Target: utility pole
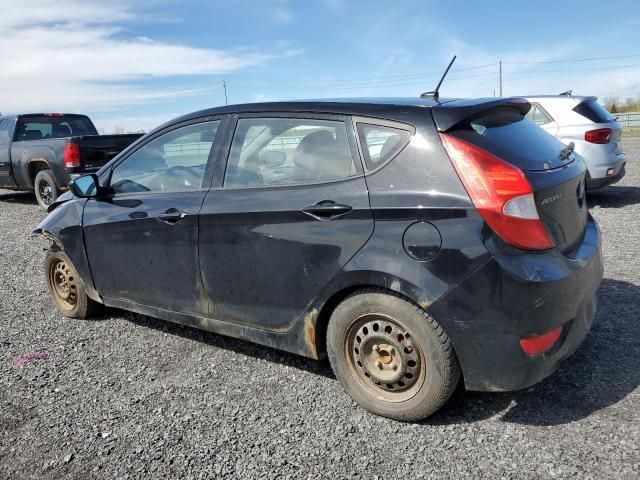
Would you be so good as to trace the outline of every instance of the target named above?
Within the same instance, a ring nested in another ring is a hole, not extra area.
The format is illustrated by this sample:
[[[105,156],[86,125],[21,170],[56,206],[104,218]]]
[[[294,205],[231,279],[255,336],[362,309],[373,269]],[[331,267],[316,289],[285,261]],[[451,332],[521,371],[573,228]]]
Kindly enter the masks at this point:
[[[503,95],[503,88],[502,69],[502,62],[500,59],[499,64],[499,96],[502,97]]]
[[[222,83],[222,85],[224,89],[225,101],[225,105],[228,105],[227,90],[227,85],[225,80],[223,80]]]

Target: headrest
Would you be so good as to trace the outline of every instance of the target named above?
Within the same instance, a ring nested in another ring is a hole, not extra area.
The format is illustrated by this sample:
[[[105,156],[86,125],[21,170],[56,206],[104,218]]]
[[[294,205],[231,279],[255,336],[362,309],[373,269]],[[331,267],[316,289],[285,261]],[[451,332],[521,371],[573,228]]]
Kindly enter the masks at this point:
[[[379,158],[382,159],[386,157],[397,144],[400,139],[400,135],[392,135],[386,140],[381,149]]]
[[[26,130],[22,136],[23,140],[31,140],[42,139],[43,137],[42,132],[39,130]]]
[[[325,155],[335,153],[335,140],[332,134],[326,130],[320,130],[309,134],[305,136],[296,148],[293,159],[296,165],[308,171],[315,171],[318,167],[318,163]]]
[[[52,136],[55,137],[60,137],[71,136],[71,132],[70,128],[66,125],[60,124],[55,124],[52,128]]]

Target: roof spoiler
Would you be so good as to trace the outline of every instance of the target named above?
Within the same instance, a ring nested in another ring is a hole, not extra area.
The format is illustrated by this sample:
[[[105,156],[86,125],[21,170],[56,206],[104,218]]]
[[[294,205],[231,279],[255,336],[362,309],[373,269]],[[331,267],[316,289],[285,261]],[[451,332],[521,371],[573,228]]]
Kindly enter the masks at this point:
[[[446,131],[460,123],[483,112],[497,108],[512,108],[518,110],[522,115],[526,115],[531,107],[530,103],[524,98],[516,97],[508,97],[506,98],[472,99],[467,99],[455,100],[440,104],[432,107],[432,113],[437,129],[442,132]]]

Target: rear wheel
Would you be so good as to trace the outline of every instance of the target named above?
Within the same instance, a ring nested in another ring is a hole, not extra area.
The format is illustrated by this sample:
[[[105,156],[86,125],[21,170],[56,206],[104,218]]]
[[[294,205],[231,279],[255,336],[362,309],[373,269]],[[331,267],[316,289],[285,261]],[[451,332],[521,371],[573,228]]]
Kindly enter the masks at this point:
[[[334,373],[350,396],[364,408],[376,414],[404,421],[415,421],[431,415],[443,405],[454,391],[460,376],[460,369],[451,342],[442,328],[420,308],[395,295],[375,290],[366,290],[352,295],[339,304],[333,313],[327,331],[327,351]]]
[[[38,172],[34,180],[34,189],[37,201],[41,208],[45,210],[56,200],[60,193],[60,191],[57,186],[52,171],[47,169]]]
[[[98,304],[89,298],[82,280],[70,260],[64,253],[57,251],[48,251],[45,261],[45,273],[50,293],[59,311],[64,315],[68,317],[85,319],[91,316],[95,311]]]

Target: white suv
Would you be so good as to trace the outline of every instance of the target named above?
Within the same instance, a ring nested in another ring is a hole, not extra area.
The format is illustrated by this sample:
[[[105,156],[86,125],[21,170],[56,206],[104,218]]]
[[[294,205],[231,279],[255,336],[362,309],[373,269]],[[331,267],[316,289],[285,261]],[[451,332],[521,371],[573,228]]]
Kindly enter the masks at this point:
[[[533,106],[526,117],[567,145],[573,142],[575,146],[575,152],[582,156],[588,168],[586,187],[589,189],[601,188],[619,181],[625,175],[625,155],[621,148],[621,126],[611,114],[597,102],[597,97],[589,96],[572,96],[569,91],[564,94],[526,97]]]

